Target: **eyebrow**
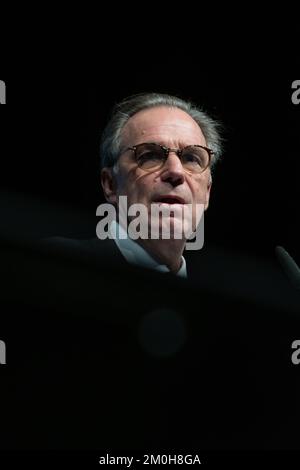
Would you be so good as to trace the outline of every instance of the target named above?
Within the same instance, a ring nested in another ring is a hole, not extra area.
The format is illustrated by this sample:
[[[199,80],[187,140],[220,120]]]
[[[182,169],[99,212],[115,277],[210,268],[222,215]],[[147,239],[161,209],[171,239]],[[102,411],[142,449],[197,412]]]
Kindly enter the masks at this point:
[[[176,145],[175,149],[179,149],[180,150],[186,147],[194,145],[200,145],[202,144],[190,143],[186,144],[188,143],[179,142],[177,146]],[[158,143],[158,144],[168,148],[172,149],[175,147],[169,147],[169,145],[162,142],[156,142],[154,143]]]
[[[166,142],[158,141],[152,141],[150,142],[144,142],[147,143],[152,143],[157,144],[168,148],[172,148],[174,147],[169,147],[169,144],[164,143]],[[197,145],[195,144],[187,144],[180,142],[178,147],[175,147],[180,149],[190,145]]]

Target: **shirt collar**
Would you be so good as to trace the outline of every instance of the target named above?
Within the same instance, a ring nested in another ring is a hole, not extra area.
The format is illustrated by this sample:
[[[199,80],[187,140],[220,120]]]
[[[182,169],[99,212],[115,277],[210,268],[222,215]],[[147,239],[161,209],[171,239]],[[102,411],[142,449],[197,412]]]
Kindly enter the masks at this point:
[[[171,271],[167,266],[163,264],[159,264],[145,249],[136,242],[130,238],[124,228],[117,223],[119,222],[113,221],[110,226],[110,231],[114,240],[122,254],[129,263],[145,267],[151,269],[167,273]],[[178,276],[187,278],[186,262],[183,255],[181,259],[182,261],[181,266],[179,270],[176,274]]]

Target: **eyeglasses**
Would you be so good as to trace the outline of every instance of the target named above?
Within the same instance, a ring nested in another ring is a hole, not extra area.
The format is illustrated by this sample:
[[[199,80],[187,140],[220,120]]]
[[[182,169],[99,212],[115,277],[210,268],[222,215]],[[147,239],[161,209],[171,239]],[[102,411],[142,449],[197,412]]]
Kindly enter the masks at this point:
[[[199,145],[190,145],[180,149],[173,149],[154,143],[143,143],[128,148],[124,151],[130,150],[134,152],[135,158],[137,163],[140,168],[146,171],[155,171],[163,167],[167,159],[170,152],[174,152],[178,156],[185,171],[192,173],[201,173],[210,166],[211,158],[213,151],[206,147]]]

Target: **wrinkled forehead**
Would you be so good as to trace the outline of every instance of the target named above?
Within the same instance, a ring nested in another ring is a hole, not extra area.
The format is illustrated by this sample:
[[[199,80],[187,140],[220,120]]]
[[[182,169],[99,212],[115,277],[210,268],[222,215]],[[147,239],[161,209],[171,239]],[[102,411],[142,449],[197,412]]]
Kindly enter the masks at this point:
[[[206,142],[203,134],[199,126],[194,119],[181,109],[164,107],[158,107],[141,111],[137,113],[128,120],[122,131],[122,143],[127,146],[136,145],[143,142],[156,142],[171,145],[180,145],[199,144],[204,145]]]

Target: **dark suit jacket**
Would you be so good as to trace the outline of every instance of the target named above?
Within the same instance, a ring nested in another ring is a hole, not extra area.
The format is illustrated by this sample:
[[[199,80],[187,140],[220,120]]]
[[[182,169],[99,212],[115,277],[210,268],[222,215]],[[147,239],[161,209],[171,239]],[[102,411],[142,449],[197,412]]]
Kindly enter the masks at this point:
[[[87,264],[101,270],[107,270],[111,272],[120,271],[124,273],[125,279],[132,276],[145,277],[154,281],[168,278],[177,283],[186,283],[197,289],[204,289],[216,294],[226,295],[251,302],[266,302],[270,307],[283,308],[290,307],[297,310],[299,305],[299,293],[295,291],[283,274],[276,260],[265,259],[240,252],[227,251],[222,248],[207,244],[200,251],[184,251],[187,267],[187,280],[172,274],[168,275],[152,270],[130,265],[121,253],[114,240],[109,239],[103,240],[96,238],[82,240],[54,237],[43,241],[42,245],[46,251]]]
[[[212,446],[248,446],[256,448],[267,440],[275,447],[285,439],[288,445],[298,438],[297,430],[299,386],[289,355],[290,344],[299,328],[299,305],[292,302],[294,292],[277,267],[244,254],[227,252],[215,247],[206,246],[198,252],[189,251],[185,254],[189,276],[188,280],[128,265],[113,240],[81,240],[54,238],[40,244],[39,248],[0,243],[3,280],[1,298],[1,337],[7,341],[11,365],[3,382],[5,388],[1,443],[14,448],[80,448],[148,448],[152,443],[153,449],[191,446],[205,448]],[[156,347],[179,341],[175,354],[165,357],[148,351],[149,342]],[[161,314],[161,310],[169,310],[170,315]]]

